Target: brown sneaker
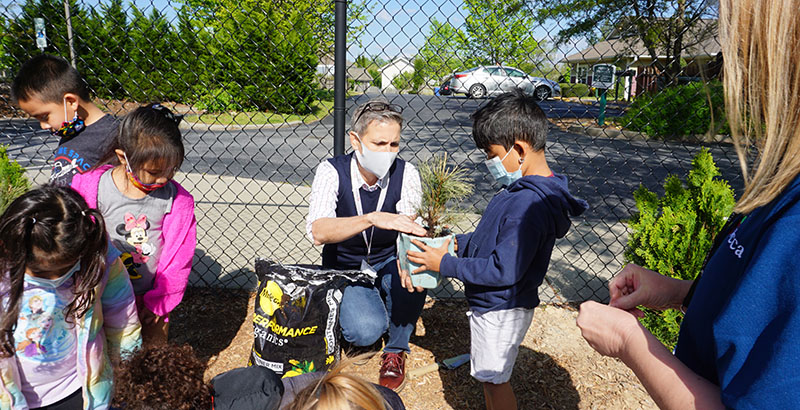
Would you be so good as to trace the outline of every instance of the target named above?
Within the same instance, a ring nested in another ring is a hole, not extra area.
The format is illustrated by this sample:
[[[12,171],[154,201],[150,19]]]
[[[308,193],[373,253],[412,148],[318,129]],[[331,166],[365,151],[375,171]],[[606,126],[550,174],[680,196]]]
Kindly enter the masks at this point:
[[[392,352],[388,352],[381,355],[382,363],[380,371],[379,384],[392,390],[396,390],[403,384],[405,377],[405,352],[394,353]]]

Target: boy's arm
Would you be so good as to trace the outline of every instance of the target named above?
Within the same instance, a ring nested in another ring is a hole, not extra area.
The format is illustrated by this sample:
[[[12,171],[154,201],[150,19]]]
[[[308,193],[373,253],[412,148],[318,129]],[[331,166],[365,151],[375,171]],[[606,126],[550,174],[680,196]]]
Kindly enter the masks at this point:
[[[473,232],[468,233],[456,235],[455,240],[455,249],[456,253],[459,258],[464,257],[465,253],[468,248],[469,242],[472,236]]]
[[[539,225],[523,219],[514,218],[505,220],[498,235],[499,241],[488,257],[478,258],[455,257],[448,254],[443,257],[440,264],[441,275],[457,278],[463,282],[481,286],[499,287],[510,286],[518,282],[525,273],[533,260],[543,238],[540,230],[532,228]],[[467,248],[459,243],[459,254],[463,254],[462,247]]]

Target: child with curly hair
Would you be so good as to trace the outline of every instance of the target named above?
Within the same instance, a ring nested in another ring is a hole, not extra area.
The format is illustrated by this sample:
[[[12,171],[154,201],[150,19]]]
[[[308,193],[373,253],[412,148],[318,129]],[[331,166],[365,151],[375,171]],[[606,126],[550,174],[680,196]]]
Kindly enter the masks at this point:
[[[203,380],[207,365],[197,357],[190,345],[159,344],[144,347],[122,363],[116,372],[114,405],[123,410],[277,410],[284,389],[279,376],[269,369],[258,366],[234,369],[217,376],[208,384]]]

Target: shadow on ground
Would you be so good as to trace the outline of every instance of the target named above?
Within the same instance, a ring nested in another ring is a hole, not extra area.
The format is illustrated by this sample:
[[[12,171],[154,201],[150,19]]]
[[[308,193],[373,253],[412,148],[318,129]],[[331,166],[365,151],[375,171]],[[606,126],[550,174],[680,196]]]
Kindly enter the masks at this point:
[[[577,409],[580,401],[580,397],[567,370],[560,366],[549,355],[521,346],[511,379],[511,383],[520,409]],[[438,362],[470,351],[470,332],[466,312],[468,308],[465,301],[437,301],[434,305],[424,310],[421,317],[425,332],[424,336],[412,336],[411,343],[430,351]],[[470,367],[468,363],[454,370],[439,370],[446,401],[454,409],[485,409],[482,385],[470,376]]]
[[[247,317],[250,292],[236,289],[188,287],[182,302],[170,315],[169,341],[178,344],[187,344],[191,345],[198,357],[205,363],[230,346],[240,327]]]

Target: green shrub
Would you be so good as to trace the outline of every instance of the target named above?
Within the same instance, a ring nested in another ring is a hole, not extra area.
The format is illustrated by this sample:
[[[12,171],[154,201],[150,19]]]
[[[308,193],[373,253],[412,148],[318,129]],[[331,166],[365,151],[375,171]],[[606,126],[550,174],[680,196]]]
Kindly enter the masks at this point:
[[[381,87],[382,77],[380,70],[376,69],[369,69],[368,72],[371,77],[372,77],[372,81],[371,85],[379,88]]]
[[[237,89],[236,84],[230,83],[221,88],[216,88],[209,90],[205,90],[204,87],[198,87],[197,98],[195,104],[197,108],[212,113],[217,113],[235,111],[247,111],[249,107],[241,107],[237,101],[242,101],[241,96],[234,95],[231,91]]]
[[[11,202],[29,189],[30,183],[26,177],[24,168],[15,161],[10,159],[6,152],[7,146],[0,145],[0,214],[4,211]]]
[[[630,233],[625,254],[625,260],[668,276],[680,279],[694,279],[701,269],[703,261],[713,242],[714,237],[723,226],[735,203],[732,189],[726,181],[714,178],[720,175],[709,151],[705,147],[695,158],[685,183],[672,174],[664,182],[665,195],[661,198],[641,185],[634,194],[637,211],[629,221]],[[658,311],[645,309],[646,315],[641,321],[661,342],[670,347],[676,344],[682,313],[676,310]]]
[[[406,72],[398,75],[392,79],[391,83],[399,93],[412,89],[412,82],[414,74],[413,72]]]
[[[645,133],[655,137],[671,137],[711,133],[716,134],[729,134],[729,129],[724,117],[723,91],[721,83],[717,80],[707,83],[696,82],[684,85],[671,86],[654,93],[646,93],[636,97],[627,112],[621,119],[621,124],[628,129]],[[712,125],[712,113],[714,121]]]
[[[577,97],[581,98],[585,97],[590,96],[589,88],[586,84],[578,83],[560,83],[561,92],[563,97]]]

